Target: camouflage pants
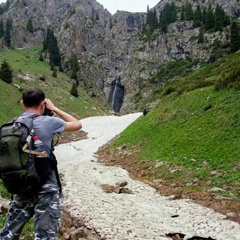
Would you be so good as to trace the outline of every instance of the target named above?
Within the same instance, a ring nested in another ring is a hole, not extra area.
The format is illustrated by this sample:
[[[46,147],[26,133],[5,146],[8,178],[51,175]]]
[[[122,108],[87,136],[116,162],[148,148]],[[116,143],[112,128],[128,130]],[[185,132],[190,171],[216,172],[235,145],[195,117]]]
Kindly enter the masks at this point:
[[[61,216],[60,204],[60,200],[59,193],[51,192],[37,195],[26,196],[14,195],[10,205],[7,218],[4,227],[0,232],[0,240],[18,240],[25,223],[33,216],[34,222],[34,229],[35,233],[34,236],[34,240],[57,240],[57,232],[59,227]]]

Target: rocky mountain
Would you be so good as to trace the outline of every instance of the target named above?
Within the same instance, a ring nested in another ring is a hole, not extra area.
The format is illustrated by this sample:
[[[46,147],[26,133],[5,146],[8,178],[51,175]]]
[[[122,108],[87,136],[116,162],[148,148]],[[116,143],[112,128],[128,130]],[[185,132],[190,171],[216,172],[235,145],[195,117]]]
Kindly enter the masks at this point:
[[[161,0],[151,11],[155,12],[160,20],[162,12],[167,4],[175,4],[177,11],[177,19],[168,25],[167,33],[156,29],[149,36],[149,31],[142,30],[149,27],[146,23],[148,13],[131,13],[123,11],[117,11],[113,16],[99,3],[95,0],[10,0],[11,4],[7,11],[0,16],[5,22],[8,18],[12,20],[11,44],[12,48],[23,48],[43,43],[48,28],[53,29],[58,41],[64,71],[69,74],[71,70],[68,63],[72,54],[76,54],[79,66],[78,79],[80,86],[86,88],[91,96],[104,95],[107,102],[115,112],[127,112],[142,109],[147,101],[155,91],[174,79],[158,79],[157,83],[152,84],[151,79],[168,62],[183,59],[193,62],[192,68],[198,68],[201,64],[215,61],[218,57],[228,53],[230,38],[230,25],[225,26],[222,31],[204,31],[204,42],[199,43],[198,39],[201,29],[200,27],[193,27],[193,20],[181,20],[180,14],[183,7],[190,3],[194,11],[199,5],[201,9],[211,7],[220,6],[230,18],[234,19],[240,16],[240,6],[238,0],[225,1],[221,0]],[[29,33],[26,26],[31,19],[34,31]]]

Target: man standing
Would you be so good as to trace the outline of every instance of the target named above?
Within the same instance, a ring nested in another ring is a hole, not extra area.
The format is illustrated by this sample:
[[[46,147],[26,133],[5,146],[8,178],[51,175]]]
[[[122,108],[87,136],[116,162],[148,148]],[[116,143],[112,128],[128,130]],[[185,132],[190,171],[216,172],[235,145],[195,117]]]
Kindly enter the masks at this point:
[[[11,203],[9,209],[5,225],[0,232],[0,240],[18,240],[25,224],[32,216],[34,220],[34,240],[57,240],[57,234],[61,218],[61,211],[60,204],[61,192],[56,171],[53,170],[42,185],[41,187],[30,193],[26,194],[14,194],[11,199]],[[52,143],[55,133],[59,134],[65,131],[77,131],[82,128],[82,124],[74,117],[56,107],[49,99],[45,99],[45,94],[39,89],[35,88],[31,88],[24,91],[22,95],[22,105],[26,111],[19,117],[29,117],[34,114],[38,114],[39,116],[35,118],[33,122],[34,132],[44,144],[44,148],[49,156],[53,156],[52,151]],[[59,117],[44,116],[43,114],[45,109],[46,108]]]

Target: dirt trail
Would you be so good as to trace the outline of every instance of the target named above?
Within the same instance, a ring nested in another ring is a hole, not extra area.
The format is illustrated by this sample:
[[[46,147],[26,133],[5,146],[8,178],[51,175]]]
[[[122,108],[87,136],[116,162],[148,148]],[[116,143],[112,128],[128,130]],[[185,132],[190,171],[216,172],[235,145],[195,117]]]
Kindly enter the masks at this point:
[[[142,114],[138,113],[119,117],[115,116],[107,116],[87,118],[82,120],[83,125],[83,129],[87,134],[87,138],[82,140],[64,144],[57,146],[55,151],[58,159],[60,172],[63,174],[64,188],[64,199],[63,203],[64,207],[72,217],[84,220],[87,227],[96,230],[102,239],[117,240],[159,240],[170,239],[171,234],[178,233],[179,239],[190,239],[194,236],[201,236],[209,239],[226,240],[240,240],[240,226],[237,222],[229,221],[225,215],[218,213],[213,210],[194,203],[190,200],[176,199],[172,196],[161,196],[156,189],[142,182],[130,178],[128,172],[120,167],[116,166],[106,166],[98,162],[95,154],[99,148],[125,129],[130,124]]]

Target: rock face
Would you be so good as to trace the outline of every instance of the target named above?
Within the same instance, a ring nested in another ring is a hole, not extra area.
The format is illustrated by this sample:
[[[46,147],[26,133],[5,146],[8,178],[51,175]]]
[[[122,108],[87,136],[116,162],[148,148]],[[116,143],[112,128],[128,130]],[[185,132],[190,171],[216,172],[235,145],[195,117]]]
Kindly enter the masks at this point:
[[[20,1],[16,0],[11,3],[9,10],[2,16],[4,20],[11,18],[13,22],[12,47],[21,48],[42,44],[47,28],[52,28],[57,38],[62,58],[63,68],[66,73],[70,72],[68,61],[73,53],[77,55],[79,66],[78,78],[81,87],[85,87],[91,94],[104,96],[106,100],[112,107],[114,112],[120,110],[126,112],[142,109],[141,100],[151,96],[156,87],[149,84],[149,80],[167,61],[179,59],[197,60],[203,62],[215,61],[216,46],[214,45],[217,41],[221,46],[229,44],[230,31],[228,26],[221,32],[204,33],[205,43],[199,44],[197,40],[200,28],[192,28],[192,21],[178,21],[169,25],[167,34],[156,31],[151,39],[147,39],[142,33],[143,26],[146,20],[146,13],[131,13],[123,11],[118,11],[113,16],[95,0],[60,0],[56,1],[50,0],[26,0]],[[233,18],[240,16],[240,6],[237,0],[224,1],[220,0],[201,0],[196,1],[189,1],[194,9],[198,4],[202,7],[210,4],[214,7],[218,4]],[[173,2],[168,0],[162,0],[154,8],[159,13],[167,3]],[[28,20],[32,20],[34,29],[33,33],[27,31],[26,27]],[[187,2],[184,0],[174,0],[175,5],[180,7]],[[119,91],[120,96],[124,96],[124,100],[118,96],[113,104],[111,97]],[[121,84],[114,88],[113,83],[120,76]],[[166,82],[161,81],[158,87],[164,86]]]
[[[124,85],[122,85],[120,76],[119,76],[111,83],[112,87],[110,91],[109,99],[109,103],[113,110],[115,114],[119,113],[123,103],[125,93],[125,89]]]

